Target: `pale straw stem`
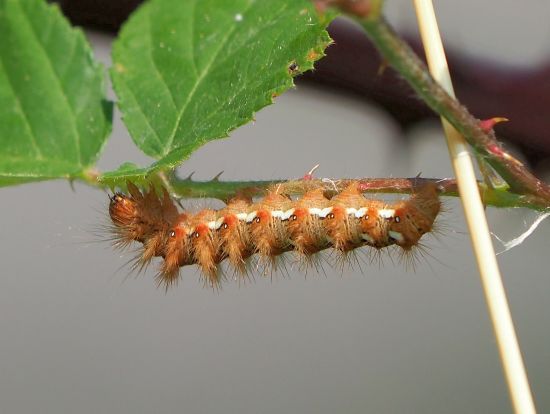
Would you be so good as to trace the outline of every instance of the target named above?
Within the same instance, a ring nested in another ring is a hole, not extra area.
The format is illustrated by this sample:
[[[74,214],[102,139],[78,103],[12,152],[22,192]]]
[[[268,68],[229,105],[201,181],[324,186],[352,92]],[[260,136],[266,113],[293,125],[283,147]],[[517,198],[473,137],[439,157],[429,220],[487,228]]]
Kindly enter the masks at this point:
[[[527,376],[516,335],[490,235],[484,209],[478,189],[473,164],[465,140],[447,121],[441,118],[454,170],[457,180],[458,188],[478,265],[485,294],[511,399],[515,412],[524,414],[536,412]],[[447,91],[450,95],[454,96],[453,88],[432,2],[431,0],[414,0],[421,35],[431,74]]]

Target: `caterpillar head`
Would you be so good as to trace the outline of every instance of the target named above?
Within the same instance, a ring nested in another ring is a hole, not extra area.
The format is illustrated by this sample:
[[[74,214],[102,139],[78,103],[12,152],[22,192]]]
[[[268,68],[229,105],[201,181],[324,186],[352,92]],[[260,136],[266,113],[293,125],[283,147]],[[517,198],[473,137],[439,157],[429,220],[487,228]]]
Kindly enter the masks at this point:
[[[109,214],[114,224],[121,227],[128,226],[132,224],[138,215],[138,207],[136,202],[132,198],[125,195],[121,193],[116,193],[110,198],[109,209]]]
[[[122,249],[126,247],[134,241],[144,242],[148,233],[148,226],[141,221],[141,210],[138,202],[132,197],[117,193],[110,197],[109,210],[109,214],[113,225],[110,229],[113,234],[114,246]]]

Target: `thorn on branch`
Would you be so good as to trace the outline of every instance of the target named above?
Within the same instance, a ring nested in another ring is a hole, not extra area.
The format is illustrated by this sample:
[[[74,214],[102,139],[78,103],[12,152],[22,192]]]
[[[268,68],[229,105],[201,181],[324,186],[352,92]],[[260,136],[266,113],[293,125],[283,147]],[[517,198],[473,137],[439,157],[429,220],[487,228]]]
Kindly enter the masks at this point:
[[[223,171],[219,172],[215,177],[213,177],[211,181],[214,182],[215,182],[219,181],[219,177],[225,172]]]
[[[313,173],[319,168],[320,164],[316,164],[309,172],[304,175],[302,179],[305,181],[311,181],[313,178]]]
[[[481,129],[485,132],[489,132],[493,129],[496,124],[509,121],[509,119],[504,117],[494,117],[489,119],[483,120],[480,121],[480,125]]]

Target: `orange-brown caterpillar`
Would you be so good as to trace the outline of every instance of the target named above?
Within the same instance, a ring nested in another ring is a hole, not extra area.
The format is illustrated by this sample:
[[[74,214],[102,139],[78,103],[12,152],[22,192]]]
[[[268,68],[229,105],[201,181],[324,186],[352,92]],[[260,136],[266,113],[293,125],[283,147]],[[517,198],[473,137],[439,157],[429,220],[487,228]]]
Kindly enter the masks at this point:
[[[244,197],[232,199],[222,210],[202,210],[195,214],[179,212],[165,189],[160,197],[154,189],[142,192],[134,184],[128,183],[128,194],[117,193],[111,197],[109,212],[112,220],[117,245],[124,246],[134,241],[143,243],[143,250],[136,263],[140,267],[147,265],[153,257],[163,257],[157,280],[167,287],[177,282],[180,267],[196,263],[208,282],[215,287],[220,283],[220,263],[226,260],[237,273],[245,274],[247,259],[256,254],[266,264],[274,264],[275,258],[286,252],[293,251],[307,262],[315,254],[330,247],[343,255],[364,245],[379,250],[395,244],[407,252],[418,245],[420,238],[432,228],[441,206],[435,184],[427,184],[421,187],[407,199],[389,203],[364,197],[357,182],[352,182],[344,190],[329,198],[323,187],[310,186],[301,198],[294,200],[284,192],[284,186],[271,187],[264,198],[256,202]]]

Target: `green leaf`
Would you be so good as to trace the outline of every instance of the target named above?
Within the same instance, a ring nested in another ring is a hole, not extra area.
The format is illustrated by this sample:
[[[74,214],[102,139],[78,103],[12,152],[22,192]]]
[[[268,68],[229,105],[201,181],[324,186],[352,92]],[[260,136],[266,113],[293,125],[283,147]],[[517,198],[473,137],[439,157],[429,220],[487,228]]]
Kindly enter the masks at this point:
[[[123,188],[128,180],[135,184],[147,184],[147,177],[150,171],[146,168],[141,168],[135,164],[128,162],[120,165],[118,169],[103,174],[99,177],[99,181],[113,189],[117,187]]]
[[[72,28],[60,13],[57,7],[48,5],[43,0],[0,0],[0,186],[61,177],[79,177],[89,168],[93,166],[111,129],[112,105],[104,99],[104,71],[101,65],[94,61],[90,47],[82,33]]]
[[[312,68],[313,62],[321,57],[330,40],[325,30],[328,20],[321,21],[309,0],[153,0],[141,6],[125,25],[113,48],[114,65],[111,74],[124,120],[136,145],[147,154],[160,160],[150,168],[163,169],[174,167],[200,146],[211,140],[226,137],[231,130],[252,120],[255,112],[273,102],[273,97],[293,86],[292,76]]]

